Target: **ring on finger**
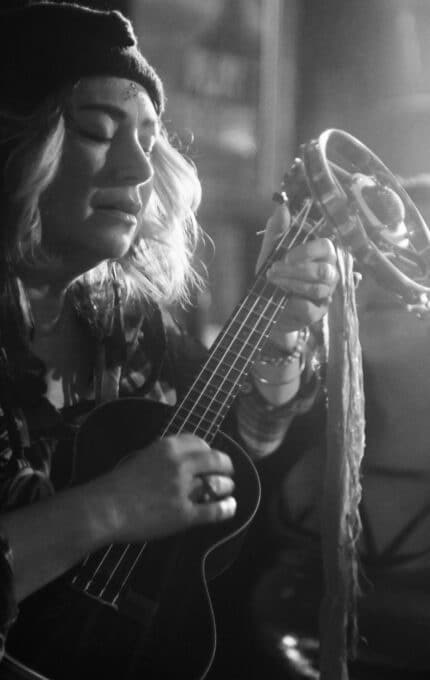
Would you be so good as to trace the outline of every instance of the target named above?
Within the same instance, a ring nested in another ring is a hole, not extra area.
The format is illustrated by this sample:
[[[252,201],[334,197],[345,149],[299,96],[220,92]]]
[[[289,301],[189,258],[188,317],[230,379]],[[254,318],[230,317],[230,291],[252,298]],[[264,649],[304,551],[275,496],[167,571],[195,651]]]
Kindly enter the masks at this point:
[[[217,495],[212,486],[210,482],[206,476],[199,476],[201,483],[199,490],[199,498],[197,502],[202,503],[208,503],[212,501],[217,500]]]

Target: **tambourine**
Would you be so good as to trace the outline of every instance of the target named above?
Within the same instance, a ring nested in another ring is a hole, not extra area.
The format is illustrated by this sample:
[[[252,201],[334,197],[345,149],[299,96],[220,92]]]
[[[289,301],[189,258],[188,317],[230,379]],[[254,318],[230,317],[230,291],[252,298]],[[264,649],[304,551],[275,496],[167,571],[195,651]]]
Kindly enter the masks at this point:
[[[350,134],[338,129],[327,129],[317,138],[300,146],[300,154],[284,177],[281,192],[274,195],[274,199],[282,202],[288,198],[293,222],[319,235],[337,238],[353,257],[358,270],[369,274],[381,285],[400,298],[408,308],[419,314],[430,311],[430,232],[421,214],[397,178],[370,149]]]
[[[324,578],[324,595],[321,602],[319,667],[321,680],[340,680],[348,677],[347,660],[349,654],[354,655],[359,645],[357,602],[359,591],[358,547],[361,528],[359,505],[361,497],[360,468],[365,446],[365,423],[363,378],[357,309],[355,301],[355,271],[368,275],[421,317],[430,312],[430,231],[419,211],[397,178],[370,149],[351,135],[341,130],[327,129],[316,139],[302,145],[299,156],[284,177],[281,191],[273,196],[276,201],[288,203],[292,219],[290,232],[296,241],[319,236],[331,238],[338,247],[339,283],[328,312],[328,354],[326,378],[327,402],[326,448],[320,508],[321,516],[321,538]]]

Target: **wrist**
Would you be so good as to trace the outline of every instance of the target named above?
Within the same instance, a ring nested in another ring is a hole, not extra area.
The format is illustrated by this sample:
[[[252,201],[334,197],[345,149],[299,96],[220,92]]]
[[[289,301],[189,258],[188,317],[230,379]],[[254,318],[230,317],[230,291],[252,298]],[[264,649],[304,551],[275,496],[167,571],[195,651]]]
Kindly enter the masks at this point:
[[[306,327],[292,334],[283,337],[285,344],[282,346],[271,337],[267,340],[260,352],[255,363],[259,366],[270,367],[286,367],[290,364],[303,359],[305,352],[307,342],[309,338],[309,329]]]
[[[280,346],[271,337],[266,343],[253,365],[251,375],[255,388],[268,403],[279,406],[292,400],[300,389],[301,377],[306,365],[306,346],[310,331],[306,328],[296,332],[292,339],[293,341],[289,349]],[[285,337],[292,338],[290,333]]]
[[[121,513],[117,509],[115,482],[111,479],[111,475],[108,473],[97,478],[87,484],[75,487],[79,494],[82,494],[82,506],[87,533],[87,540],[90,546],[90,550],[93,551],[117,540],[117,536],[121,533],[122,525]]]
[[[300,380],[302,374],[305,366],[305,355],[295,356],[289,355],[287,362],[283,357],[279,362],[275,361],[271,362],[267,361],[256,362],[253,367],[252,373],[254,380],[262,385],[277,387],[285,385],[289,385]]]

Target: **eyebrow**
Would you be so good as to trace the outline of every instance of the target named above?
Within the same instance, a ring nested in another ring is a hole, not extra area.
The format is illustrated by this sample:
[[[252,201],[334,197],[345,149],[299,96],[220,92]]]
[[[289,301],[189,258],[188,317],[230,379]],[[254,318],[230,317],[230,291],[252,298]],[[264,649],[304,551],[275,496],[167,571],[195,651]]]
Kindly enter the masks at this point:
[[[127,114],[121,107],[108,103],[90,103],[86,104],[77,105],[77,111],[92,111],[106,113],[116,120],[121,121],[127,119]],[[150,115],[148,115],[143,120],[141,124],[141,128],[152,128],[156,131],[158,131],[160,126],[158,118]]]

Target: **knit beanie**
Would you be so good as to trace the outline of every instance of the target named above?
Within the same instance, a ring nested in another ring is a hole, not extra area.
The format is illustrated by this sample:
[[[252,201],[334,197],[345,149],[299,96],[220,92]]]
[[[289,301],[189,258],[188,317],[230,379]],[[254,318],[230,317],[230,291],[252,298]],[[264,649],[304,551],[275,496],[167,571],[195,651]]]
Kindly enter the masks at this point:
[[[116,76],[134,81],[145,88],[159,114],[163,113],[165,101],[162,82],[152,67],[140,52],[131,22],[118,10],[107,11],[97,10],[71,3],[60,3],[44,1],[32,3],[24,7],[0,12],[0,109],[15,114],[28,114],[44,102],[47,97],[67,85],[75,83],[82,77],[101,76]]]

